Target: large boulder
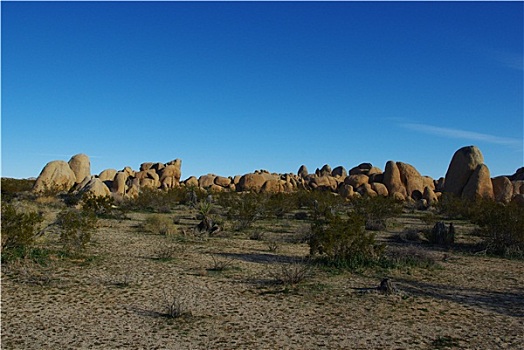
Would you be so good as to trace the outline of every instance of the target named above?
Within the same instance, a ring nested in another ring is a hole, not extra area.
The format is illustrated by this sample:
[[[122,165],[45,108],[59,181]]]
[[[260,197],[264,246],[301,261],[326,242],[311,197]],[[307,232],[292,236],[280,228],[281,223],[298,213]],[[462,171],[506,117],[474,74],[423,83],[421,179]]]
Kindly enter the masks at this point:
[[[397,166],[399,170],[400,174],[401,181],[406,189],[408,196],[412,196],[414,191],[418,191],[422,194],[424,190],[424,180],[420,173],[416,169],[416,168],[409,164],[401,162],[396,162]]]
[[[240,179],[237,187],[236,185],[237,191],[241,192],[246,191],[252,191],[259,192],[266,181],[266,177],[259,173],[251,173],[243,175]]]
[[[199,177],[198,181],[199,187],[206,189],[212,186],[215,182],[216,175],[212,174],[206,174],[208,175],[203,175]]]
[[[116,169],[105,169],[99,174],[98,178],[102,181],[113,181],[116,175],[117,171]]]
[[[373,168],[372,164],[370,163],[362,163],[357,166],[351,169],[350,168],[349,175],[355,175],[362,174],[369,175],[370,170]]]
[[[367,175],[363,174],[355,174],[349,176],[345,178],[344,183],[350,185],[354,188],[357,188],[365,184],[369,183],[369,178]]]
[[[462,192],[462,199],[475,200],[480,198],[487,199],[494,199],[494,193],[489,170],[485,164],[479,164],[470,177],[467,183]]]
[[[394,193],[398,193],[401,195],[394,198],[407,198],[407,193],[406,189],[403,184],[401,178],[401,174],[399,169],[397,165],[394,161],[389,161],[386,163],[385,170],[383,176],[383,182],[387,189],[390,196],[394,196]]]
[[[88,181],[86,185],[81,188],[79,192],[82,193],[87,193],[91,194],[96,197],[103,197],[110,196],[111,192],[104,182],[101,179],[93,177]]]
[[[117,172],[114,178],[112,185],[111,191],[122,196],[126,194],[126,190],[127,188],[126,183],[128,179],[129,175],[128,173],[124,171],[119,171],[121,172]]]
[[[315,174],[320,177],[321,176],[331,176],[332,171],[331,167],[327,164],[326,164],[320,169],[316,169]]]
[[[386,186],[384,184],[377,182],[375,182],[371,184],[371,189],[377,193],[379,195],[385,197],[387,197],[389,193]]]
[[[37,193],[41,193],[48,190],[67,191],[75,185],[77,177],[67,162],[59,160],[48,162],[42,170],[33,187],[33,191]]]
[[[480,165],[484,163],[484,159],[480,150],[475,146],[468,146],[459,149],[454,154],[451,161],[445,176],[444,187],[443,192],[451,193],[457,196],[461,196],[464,189],[473,173],[478,167]],[[469,194],[465,196],[469,197]]]
[[[336,191],[338,187],[338,183],[334,177],[326,175],[327,176],[313,176],[311,177],[309,182],[309,186],[314,189],[332,191]]]
[[[189,178],[184,181],[185,186],[188,187],[198,187],[199,183],[197,178],[194,176],[190,176]]]
[[[513,185],[511,181],[505,176],[499,176],[491,179],[492,183],[495,200],[498,202],[501,202],[505,204],[509,203],[511,201],[513,194]]]
[[[158,172],[159,176],[159,180],[162,188],[166,189],[178,187],[181,175],[180,167],[174,164],[169,164],[159,168]],[[154,165],[151,169],[155,169]]]
[[[90,160],[88,156],[84,154],[77,154],[72,157],[68,162],[69,166],[75,174],[76,179],[75,182],[80,183],[87,177],[91,177],[90,168]]]
[[[344,178],[347,176],[347,172],[345,168],[342,166],[338,166],[332,170],[331,176],[335,177]]]
[[[216,176],[214,180],[214,183],[219,186],[226,188],[230,186],[232,182],[231,178],[220,176]]]
[[[297,173],[298,177],[305,178],[307,175],[308,177],[308,170],[306,166],[305,165],[301,165]]]
[[[284,192],[284,185],[283,187],[284,181],[275,179],[271,179],[266,181],[263,185],[261,189],[261,192],[268,193],[277,193]]]

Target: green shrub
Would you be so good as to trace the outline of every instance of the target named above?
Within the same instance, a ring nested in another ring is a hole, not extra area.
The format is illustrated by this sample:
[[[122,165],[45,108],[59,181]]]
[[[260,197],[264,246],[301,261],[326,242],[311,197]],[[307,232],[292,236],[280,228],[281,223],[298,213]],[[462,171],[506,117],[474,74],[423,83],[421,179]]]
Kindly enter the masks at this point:
[[[1,178],[1,192],[2,202],[6,202],[10,201],[21,193],[30,191],[34,187],[35,180],[21,179],[5,178]]]
[[[185,187],[177,187],[166,190],[155,189],[146,187],[141,189],[139,195],[135,198],[131,198],[125,199],[120,206],[127,211],[151,212],[160,213],[169,213],[175,205],[186,202],[187,198],[187,191]]]
[[[246,193],[224,192],[219,194],[218,199],[218,204],[223,207],[226,211],[227,218],[233,222],[236,230],[241,231],[251,227],[256,221],[261,219],[265,216],[267,196],[265,195],[252,192]]]
[[[95,231],[97,222],[96,216],[93,212],[74,209],[67,209],[60,212],[58,215],[55,223],[58,227],[60,234],[60,240],[62,243],[65,250],[71,253],[78,253],[82,251],[90,241],[92,233]]]
[[[360,215],[350,211],[347,219],[343,219],[340,215],[327,215],[325,220],[316,220],[312,225],[312,234],[309,242],[311,255],[318,253],[324,256],[324,261],[339,266],[353,268],[373,264],[380,259],[384,251],[384,246],[376,243],[374,233],[369,233],[364,230],[365,219]]]
[[[28,250],[34,243],[36,235],[43,220],[42,216],[35,212],[17,212],[15,206],[4,202],[2,202],[1,213],[1,235],[2,253],[11,250],[13,252],[17,251],[20,255],[25,256]]]
[[[92,194],[85,194],[82,198],[82,206],[83,210],[91,212],[100,217],[111,217],[114,211],[114,198],[107,196],[95,196]]]
[[[142,226],[145,231],[150,232],[155,234],[166,235],[170,235],[174,233],[175,229],[173,222],[173,220],[165,216],[158,214],[152,214],[145,219]]]
[[[297,201],[293,194],[283,193],[277,193],[273,194],[269,194],[266,203],[266,208],[265,212],[268,217],[274,217],[280,219],[284,217],[284,215],[298,208]]]
[[[398,216],[402,213],[402,204],[391,197],[376,196],[374,197],[362,197],[357,199],[353,199],[351,203],[355,213],[365,218],[365,225],[366,229],[376,231],[385,230],[387,225],[386,224],[387,219]]]
[[[493,201],[486,201],[479,201],[473,210],[472,221],[479,225],[481,234],[485,237],[487,252],[493,254],[511,257],[524,257],[524,208],[520,207],[515,204],[502,205]]]

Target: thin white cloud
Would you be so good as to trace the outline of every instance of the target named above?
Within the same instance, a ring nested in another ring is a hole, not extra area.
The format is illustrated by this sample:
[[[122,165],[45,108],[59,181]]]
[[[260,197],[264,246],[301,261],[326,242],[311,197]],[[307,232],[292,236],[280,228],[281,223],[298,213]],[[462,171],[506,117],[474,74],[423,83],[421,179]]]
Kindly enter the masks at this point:
[[[524,57],[522,53],[517,53],[507,52],[499,50],[493,50],[491,55],[493,59],[503,66],[512,69],[520,71],[524,71]]]
[[[478,141],[514,147],[522,150],[523,140],[512,138],[502,137],[486,134],[464,130],[440,127],[430,125],[414,123],[402,123],[400,126],[408,129],[433,135],[443,137],[468,140],[471,141]]]

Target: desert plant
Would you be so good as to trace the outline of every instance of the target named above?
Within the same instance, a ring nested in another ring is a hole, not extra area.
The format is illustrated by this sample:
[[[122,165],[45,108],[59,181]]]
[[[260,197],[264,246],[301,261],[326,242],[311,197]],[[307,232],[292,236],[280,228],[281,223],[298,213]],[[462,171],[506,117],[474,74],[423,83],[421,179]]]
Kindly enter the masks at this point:
[[[103,217],[112,217],[113,212],[115,208],[114,207],[114,201],[112,197],[104,196],[96,196],[90,193],[88,193],[83,195],[81,199],[82,205],[83,210],[93,212],[96,216]]]
[[[27,251],[34,243],[39,227],[43,220],[42,216],[35,212],[18,212],[15,207],[15,206],[8,203],[2,202],[1,213],[1,228],[2,232],[1,236],[2,254],[3,257],[6,250],[13,252],[16,251],[22,256],[26,255]]]
[[[402,212],[402,204],[391,197],[376,196],[374,197],[362,197],[353,199],[351,203],[355,213],[365,218],[365,228],[368,230],[378,231],[386,229],[386,222],[388,218],[394,217],[400,215]]]
[[[499,203],[492,201],[478,201],[472,219],[473,222],[479,225],[481,235],[485,237],[486,249],[488,253],[511,257],[524,257],[524,208],[512,203],[505,206]]]
[[[156,234],[165,235],[170,235],[175,232],[175,228],[172,219],[163,215],[159,214],[151,214],[145,219],[141,226],[145,231]]]
[[[233,221],[235,226],[236,230],[241,231],[250,227],[258,220],[264,217],[265,213],[265,202],[267,198],[265,195],[252,192],[246,193],[223,192],[218,197],[218,203],[227,210],[227,215],[228,219]]]
[[[455,243],[455,229],[452,222],[450,223],[449,228],[442,222],[437,222],[430,231],[426,231],[426,237],[430,243],[441,245],[450,246]]]
[[[213,263],[212,267],[207,270],[219,272],[223,271],[231,267],[235,259],[231,258],[222,258],[215,254],[210,254],[210,255],[212,259]]]
[[[73,209],[67,209],[60,212],[57,216],[55,224],[58,228],[60,233],[60,240],[62,243],[65,250],[69,252],[76,253],[81,252],[90,241],[92,233],[95,231],[97,223],[97,219],[93,212]]]
[[[361,216],[351,211],[346,220],[339,215],[328,215],[325,220],[316,220],[312,225],[312,234],[309,241],[311,257],[318,253],[324,256],[324,262],[342,267],[356,268],[357,267],[376,263],[382,257],[384,250],[384,246],[376,243],[374,234],[366,232],[364,228],[365,219]]]
[[[2,202],[9,202],[14,198],[18,196],[23,192],[27,192],[31,190],[34,186],[35,180],[22,179],[6,178],[1,178],[1,192]]]
[[[274,253],[278,251],[280,248],[280,243],[275,240],[271,240],[267,242],[267,244],[269,251]]]
[[[161,302],[161,306],[162,310],[161,314],[168,318],[174,319],[182,317],[191,315],[189,298],[181,293],[173,290],[169,292],[165,290],[163,292],[163,298]]]
[[[177,252],[177,250],[174,246],[166,245],[168,246],[163,246],[159,248],[155,251],[155,255],[153,259],[156,260],[160,261],[164,261],[164,262],[173,260]]]
[[[274,279],[276,283],[286,285],[286,286],[299,284],[311,275],[312,271],[312,265],[309,260],[303,260],[290,263],[279,264],[276,270],[273,270],[271,274]]]

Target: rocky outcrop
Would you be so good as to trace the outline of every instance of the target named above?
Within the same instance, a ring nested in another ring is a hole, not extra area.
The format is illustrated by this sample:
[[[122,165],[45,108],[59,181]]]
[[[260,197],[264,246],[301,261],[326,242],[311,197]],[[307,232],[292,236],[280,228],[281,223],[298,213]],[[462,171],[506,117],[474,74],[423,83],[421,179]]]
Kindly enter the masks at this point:
[[[76,179],[75,183],[80,183],[87,177],[91,177],[90,168],[90,160],[88,156],[84,154],[76,154],[69,160],[68,164],[71,169],[75,174]]]
[[[38,177],[33,187],[33,191],[36,193],[42,193],[50,190],[67,191],[73,187],[77,181],[77,177],[67,162],[59,160],[48,162]]]
[[[308,176],[308,170],[306,166],[305,165],[301,165],[297,173],[297,176],[301,178],[304,178]]]
[[[491,179],[495,199],[497,202],[501,202],[505,204],[509,203],[511,201],[513,194],[513,185],[511,181],[507,177],[503,176],[499,176]]]
[[[444,187],[443,192],[450,193],[460,197],[464,189],[473,173],[478,167],[480,165],[484,163],[484,159],[480,150],[475,146],[467,146],[456,151],[453,156],[445,176]]]
[[[92,195],[96,197],[102,196],[104,197],[112,195],[110,190],[103,181],[99,178],[93,177],[78,191],[81,193],[87,193]]]
[[[246,174],[241,177],[237,186],[237,191],[243,192],[244,191],[250,191],[259,192],[266,181],[266,177],[259,173],[249,173],[251,174]]]
[[[494,199],[494,195],[493,188],[488,167],[480,163],[469,178],[467,183],[462,192],[462,199],[472,200],[472,201],[480,198],[485,199]]]
[[[392,196],[397,192],[396,198],[402,198],[403,201],[407,196],[407,192],[402,182],[401,178],[401,174],[399,169],[397,165],[394,161],[388,161],[385,166],[384,177],[383,182],[387,189],[388,189],[388,193]]]
[[[400,162],[396,162],[397,166],[400,173],[400,177],[402,184],[406,190],[406,196],[412,197],[413,191],[419,191],[420,195],[424,190],[424,180],[420,173],[411,165],[406,163]]]

